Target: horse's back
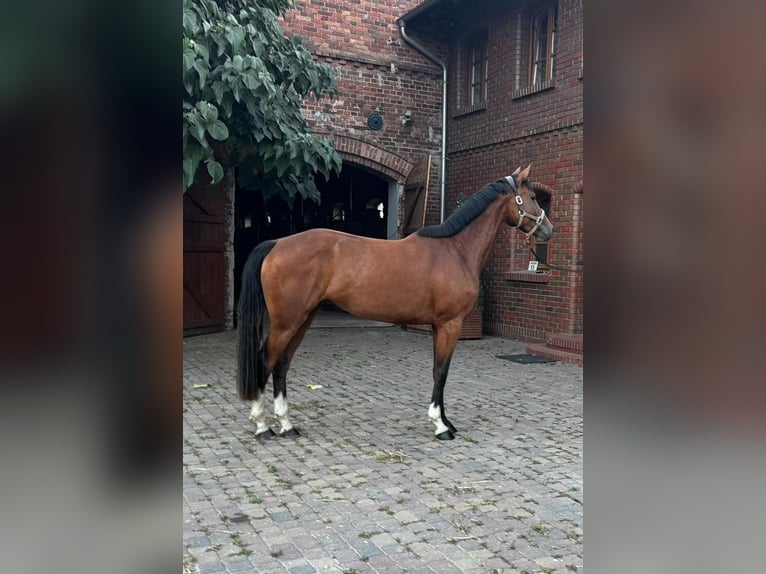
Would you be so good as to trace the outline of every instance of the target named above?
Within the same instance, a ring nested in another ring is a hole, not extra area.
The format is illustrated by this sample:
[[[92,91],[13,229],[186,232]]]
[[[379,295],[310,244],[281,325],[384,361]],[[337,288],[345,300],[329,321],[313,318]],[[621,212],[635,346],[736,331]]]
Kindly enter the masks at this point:
[[[340,265],[346,264],[352,260],[374,258],[378,259],[386,257],[385,253],[404,253],[401,249],[402,240],[388,240],[365,237],[325,228],[315,228],[279,239],[273,256],[288,258],[296,262],[303,260],[316,260],[318,257],[323,265],[330,265],[334,262]]]
[[[389,240],[365,237],[331,229],[323,228],[314,228],[284,237],[278,240],[279,243],[297,245],[308,243],[314,244],[318,247],[332,247],[338,243],[367,244],[382,244],[394,242],[398,240]]]
[[[314,288],[326,289],[332,279],[340,276],[353,275],[353,270],[388,259],[385,253],[395,248],[396,241],[389,241],[354,235],[330,229],[317,228],[280,238],[264,264],[264,274],[277,278],[281,281],[291,281],[291,277],[299,278],[305,284],[319,283]]]

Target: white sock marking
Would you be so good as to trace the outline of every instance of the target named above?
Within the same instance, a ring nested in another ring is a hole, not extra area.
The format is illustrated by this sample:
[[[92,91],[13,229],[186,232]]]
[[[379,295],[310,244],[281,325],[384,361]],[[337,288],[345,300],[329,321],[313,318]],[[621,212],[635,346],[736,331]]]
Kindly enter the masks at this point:
[[[281,393],[274,399],[274,412],[280,423],[281,427],[279,434],[283,434],[293,428],[293,426],[290,422],[288,416],[288,407],[287,402],[283,394]]]
[[[431,403],[428,411],[428,415],[431,420],[436,426],[435,435],[438,435],[450,429],[443,423],[441,417],[441,408],[433,403]]]
[[[252,402],[250,417],[250,420],[256,423],[256,434],[261,434],[269,429],[264,420],[264,415],[265,411],[264,406],[264,396],[262,393],[257,400]]]

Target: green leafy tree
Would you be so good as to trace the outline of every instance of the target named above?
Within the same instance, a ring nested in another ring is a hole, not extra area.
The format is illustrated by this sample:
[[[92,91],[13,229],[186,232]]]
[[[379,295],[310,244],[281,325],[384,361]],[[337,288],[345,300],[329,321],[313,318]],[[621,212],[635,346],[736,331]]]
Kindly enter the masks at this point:
[[[320,195],[314,183],[314,175],[321,172],[327,179],[332,171],[340,171],[341,161],[330,141],[316,137],[309,132],[300,110],[302,99],[336,93],[335,77],[328,65],[314,62],[298,36],[286,37],[277,21],[290,7],[290,0],[183,0],[183,80],[185,91],[183,106],[184,191],[193,183],[203,164],[213,183],[218,183],[228,172],[230,185],[234,185],[233,172],[237,167],[240,187],[261,191],[265,199],[280,194],[291,204],[296,195],[317,200]]]

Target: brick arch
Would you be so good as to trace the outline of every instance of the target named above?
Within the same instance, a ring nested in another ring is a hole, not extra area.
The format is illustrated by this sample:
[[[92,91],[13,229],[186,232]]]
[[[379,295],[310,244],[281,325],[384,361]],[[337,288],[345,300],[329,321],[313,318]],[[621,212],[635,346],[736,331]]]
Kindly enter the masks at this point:
[[[527,181],[527,186],[531,189],[535,191],[541,191],[546,194],[550,196],[554,196],[554,190],[541,182]]]
[[[332,138],[336,150],[344,161],[371,169],[388,177],[398,182],[403,183],[413,168],[413,164],[400,156],[363,140],[333,133]]]

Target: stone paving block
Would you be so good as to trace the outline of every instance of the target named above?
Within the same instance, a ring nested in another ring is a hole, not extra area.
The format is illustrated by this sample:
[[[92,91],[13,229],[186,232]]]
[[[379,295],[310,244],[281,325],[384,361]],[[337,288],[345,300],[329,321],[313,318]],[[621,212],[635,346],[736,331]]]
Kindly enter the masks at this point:
[[[388,546],[397,546],[398,544],[391,534],[385,532],[381,532],[381,533],[374,535],[370,538],[371,542],[380,548]]]
[[[188,547],[205,547],[210,546],[211,543],[209,537],[205,536],[196,536],[198,537],[186,538],[184,540],[184,544]]]
[[[383,554],[378,554],[369,558],[369,559],[366,563],[370,568],[377,572],[381,572],[394,574],[404,572],[404,569],[399,566],[394,559],[387,555]]]
[[[371,542],[367,541],[367,543],[356,549],[362,557],[366,557],[368,558],[382,553],[381,549]]]
[[[429,563],[430,568],[435,572],[439,574],[461,574],[462,568],[449,561],[445,559],[435,559]]]
[[[295,516],[291,512],[287,511],[283,511],[279,512],[271,513],[271,518],[275,523],[279,524],[295,520]]]
[[[555,570],[564,566],[561,560],[549,556],[536,559],[535,561],[541,569]]]
[[[458,569],[458,571],[462,572],[466,570],[475,568],[481,566],[484,560],[478,560],[470,556],[465,558],[461,558],[453,561],[453,563]]]
[[[482,563],[494,555],[494,553],[484,548],[480,549],[467,551],[471,558],[478,563]]]
[[[431,338],[392,327],[361,328],[349,322],[347,327],[310,328],[288,375],[290,415],[302,437],[258,441],[248,418],[249,406],[236,399],[235,332],[192,337],[184,340],[184,556],[195,558],[200,572],[342,572],[352,567],[361,572],[530,572],[571,567],[582,572],[582,367],[560,364],[514,365],[495,356],[524,351],[524,343],[491,337],[458,343],[444,397],[452,420],[461,431],[455,441],[436,441],[426,414],[431,394]],[[307,381],[321,381],[323,389],[307,390]],[[270,414],[273,404],[269,385],[265,405]],[[209,384],[203,394],[194,384]]]
[[[316,571],[321,572],[326,572],[331,570],[336,571],[342,571],[339,562],[335,558],[329,557],[324,558],[308,559],[309,563],[314,567]]]
[[[549,557],[550,553],[550,549],[544,547],[536,546],[528,546],[524,547],[520,546],[518,549],[520,553],[531,560],[536,561],[539,559]]]
[[[314,574],[316,571],[314,567],[307,563],[298,565],[292,566],[288,568],[288,574]]]
[[[484,564],[484,568],[489,572],[493,570],[500,571],[509,570],[510,566],[509,562],[505,558],[498,556],[494,556],[494,557],[487,559]]]
[[[394,516],[401,524],[406,525],[420,521],[421,519],[417,514],[411,511],[407,510],[403,510],[394,514]]]
[[[220,572],[225,572],[226,568],[224,563],[219,561],[200,564],[198,564],[200,574],[210,574]]]
[[[335,558],[340,564],[344,566],[358,561],[360,556],[355,551],[350,548],[344,548],[346,549],[339,550],[332,553],[333,558]]]
[[[287,572],[283,564],[271,558],[262,557],[251,561],[253,562],[253,572],[267,574],[265,573]]]
[[[415,533],[408,530],[394,530],[390,532],[395,541],[397,541],[401,544],[406,544],[420,540],[420,536]]]

